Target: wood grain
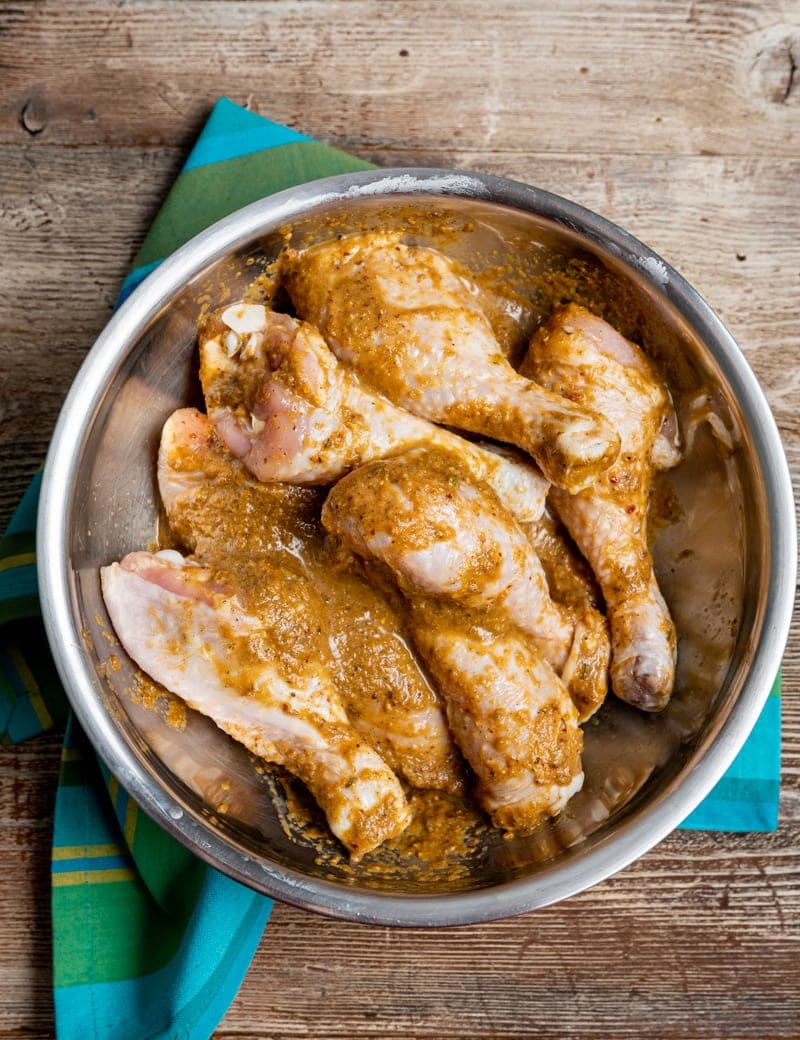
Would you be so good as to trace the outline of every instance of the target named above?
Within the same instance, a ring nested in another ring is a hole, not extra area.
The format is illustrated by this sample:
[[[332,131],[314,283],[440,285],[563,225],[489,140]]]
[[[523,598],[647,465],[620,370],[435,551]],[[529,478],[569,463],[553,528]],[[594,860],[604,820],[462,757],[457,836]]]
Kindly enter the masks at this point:
[[[4,524],[42,458],[70,379],[110,314],[123,275],[215,98],[220,94],[381,165],[442,165],[502,174],[566,195],[620,223],[680,269],[725,320],[760,380],[778,421],[797,489],[800,485],[800,401],[798,301],[800,266],[800,4],[795,0],[631,0],[522,2],[314,0],[0,3],[0,526]],[[779,830],[773,835],[675,833],[617,876],[557,906],[496,924],[434,932],[357,927],[279,905],[240,993],[215,1035],[220,1038],[576,1038],[794,1038],[800,1032],[800,627],[795,618],[784,663],[783,780]],[[0,1038],[52,1036],[48,875],[52,803],[60,742],[51,736],[0,752]]]
[[[119,4],[57,2],[13,5],[5,13],[7,91],[0,107],[0,132],[4,141],[17,141],[21,132],[43,143],[54,139],[72,144],[163,146],[191,140],[203,117],[202,98],[222,94],[255,100],[272,118],[350,147],[394,148],[411,140],[423,146],[514,151],[522,146],[542,154],[583,152],[590,137],[613,154],[798,154],[797,111],[800,89],[793,72],[800,40],[794,3],[613,1],[588,5],[578,0],[533,5],[513,0],[492,11],[480,0],[421,5],[407,0],[385,0],[379,4],[357,0],[300,3],[150,2]]]

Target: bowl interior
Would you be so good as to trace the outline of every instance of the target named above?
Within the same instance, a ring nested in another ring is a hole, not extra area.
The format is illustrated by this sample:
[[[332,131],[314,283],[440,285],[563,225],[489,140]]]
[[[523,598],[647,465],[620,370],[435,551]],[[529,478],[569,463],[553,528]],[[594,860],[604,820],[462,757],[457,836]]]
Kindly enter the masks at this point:
[[[164,300],[158,314],[130,340],[88,416],[77,446],[67,522],[67,557],[75,632],[88,681],[78,712],[104,710],[130,750],[148,784],[166,795],[172,818],[192,820],[198,852],[251,885],[275,894],[275,876],[291,876],[304,892],[298,901],[336,914],[335,890],[406,896],[476,891],[526,880],[529,906],[537,905],[535,889],[555,872],[578,870],[582,858],[675,789],[693,769],[726,718],[739,693],[760,627],[767,548],[764,494],[746,423],[713,351],[643,268],[637,269],[597,239],[547,217],[477,198],[400,196],[330,200],[278,227],[266,221],[231,253],[205,266]],[[172,410],[188,403],[201,404],[196,371],[196,321],[202,309],[236,297],[278,252],[288,232],[301,245],[357,229],[402,226],[413,240],[436,245],[512,290],[531,327],[559,301],[571,298],[588,305],[646,348],[667,376],[689,445],[684,462],[657,483],[658,501],[669,504],[670,521],[653,526],[653,550],[659,579],[680,633],[677,689],[670,706],[658,716],[646,716],[612,699],[586,727],[585,787],[562,816],[529,837],[506,840],[488,830],[470,851],[444,866],[430,867],[375,855],[353,868],[334,850],[285,823],[283,781],[198,714],[170,711],[164,699],[154,704],[114,638],[99,589],[98,568],[134,549],[153,546],[161,523],[155,480],[155,459],[161,426]],[[313,889],[318,882],[330,894],[319,903]],[[713,413],[712,422],[693,419]]]

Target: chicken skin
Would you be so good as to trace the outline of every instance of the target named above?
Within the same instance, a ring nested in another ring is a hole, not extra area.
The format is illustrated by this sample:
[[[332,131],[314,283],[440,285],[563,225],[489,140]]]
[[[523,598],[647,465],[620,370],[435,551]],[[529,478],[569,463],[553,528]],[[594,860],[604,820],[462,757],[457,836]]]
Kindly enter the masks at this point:
[[[572,543],[562,524],[547,509],[539,522],[521,525],[544,570],[551,597],[577,621],[576,630],[568,660],[560,674],[578,710],[580,723],[586,722],[599,708],[607,696],[610,655],[610,642],[607,620],[601,611],[603,604],[602,595],[588,565]]]
[[[322,521],[327,530],[348,547],[393,573],[407,604],[413,640],[445,700],[451,732],[478,781],[477,797],[498,828],[525,832],[561,809],[583,782],[580,761],[582,738],[577,710],[566,687],[536,646],[537,641],[564,662],[575,630],[548,597],[539,565],[525,536],[488,488],[470,483],[458,459],[440,452],[416,449],[396,458],[373,462],[351,472],[332,489],[323,508]],[[537,634],[529,639],[525,628]]]
[[[168,518],[170,530],[183,547],[204,561],[262,557],[270,553],[291,551],[298,539],[304,544],[316,542],[321,493],[316,489],[276,483],[264,484],[254,479],[239,461],[222,446],[208,417],[192,407],[178,410],[168,417],[162,429],[157,464],[158,490]]]
[[[565,687],[547,663],[532,648],[529,642],[513,630],[487,627],[483,619],[457,605],[437,602],[422,596],[410,600],[415,641],[447,703],[448,718],[456,740],[477,779],[477,798],[496,826],[511,833],[531,831],[546,818],[563,810],[571,796],[583,786],[581,755],[583,740],[576,709]]]
[[[314,327],[254,304],[236,304],[204,318],[200,325],[201,380],[211,420],[224,444],[260,481],[282,481],[303,484],[329,484],[362,462],[387,456],[419,443],[438,445],[459,454],[476,478],[488,482],[515,515],[526,521],[540,517],[549,485],[537,468],[522,456],[474,444],[405,411],[366,389],[355,375],[339,365]]]
[[[448,725],[443,699],[426,674],[412,649],[412,639],[405,619],[366,581],[348,571],[326,575],[319,569],[319,583],[328,611],[332,663],[331,670],[353,728],[374,746],[384,760],[413,787],[457,793],[465,789],[465,774],[463,762]]]
[[[278,619],[254,613],[235,590],[218,581],[212,570],[190,563],[172,549],[158,553],[136,552],[101,570],[103,595],[116,633],[129,656],[151,677],[182,698],[191,707],[211,717],[218,726],[263,759],[280,764],[304,781],[325,813],[331,830],[356,860],[405,828],[410,815],[400,783],[379,755],[353,730],[305,621],[306,599],[298,603],[289,582],[282,587],[283,612]],[[299,623],[292,626],[294,638],[289,651],[282,624],[293,622],[299,614]]]
[[[322,509],[322,524],[331,534],[357,553],[380,560],[392,570],[403,589],[446,597],[469,608],[497,610],[535,638],[541,652],[557,670],[565,664],[574,631],[569,619],[550,598],[544,573],[529,541],[488,488],[472,482],[457,458],[425,449],[414,449],[391,459],[376,461],[354,470],[331,490]]]
[[[606,416],[621,434],[621,450],[616,462],[590,487],[571,496],[553,488],[550,501],[593,570],[607,605],[612,644],[611,685],[618,697],[643,710],[660,711],[668,702],[675,682],[676,646],[675,628],[656,580],[646,532],[648,499],[654,470],[676,464],[680,455],[665,434],[673,419],[669,392],[641,350],[588,310],[571,303],[558,311],[535,333],[521,371],[554,391],[565,394]]]
[[[559,674],[566,674],[579,686],[582,717],[588,700],[596,707],[606,694],[609,645],[603,617],[590,605],[574,615],[551,599],[545,573],[528,537],[488,487],[472,481],[459,459],[438,451],[413,449],[399,456],[366,464],[342,479],[329,494],[322,511],[322,523],[334,537],[362,556],[377,559],[390,568],[404,591],[447,598],[477,611],[489,611],[515,624],[532,638],[537,650]]]
[[[222,448],[207,417],[191,407],[174,412],[163,426],[158,463],[159,488],[171,528],[184,546],[235,584],[252,590],[257,600],[273,595],[279,598],[287,575],[297,589],[305,581],[306,622],[322,626],[326,641],[317,648],[334,681],[351,724],[373,746],[390,767],[413,786],[457,792],[463,787],[463,765],[447,725],[443,704],[412,652],[404,623],[383,597],[332,553],[319,528],[319,491],[256,481],[235,458]]]
[[[508,362],[479,303],[479,292],[449,258],[435,249],[404,245],[398,233],[366,233],[327,241],[300,252],[286,250],[282,263],[282,278],[298,314],[318,327],[336,356],[395,404],[427,419],[515,445],[532,455],[549,481],[572,492],[586,486],[615,459],[619,446],[618,435],[602,417],[591,410],[521,377]]]

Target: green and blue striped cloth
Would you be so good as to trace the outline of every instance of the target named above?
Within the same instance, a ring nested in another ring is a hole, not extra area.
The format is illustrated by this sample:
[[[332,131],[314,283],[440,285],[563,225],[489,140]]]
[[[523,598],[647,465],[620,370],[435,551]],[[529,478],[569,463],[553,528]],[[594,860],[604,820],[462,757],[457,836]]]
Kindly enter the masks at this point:
[[[202,863],[144,815],[97,759],[70,712],[50,657],[40,619],[35,562],[35,524],[40,480],[37,475],[19,505],[0,546],[0,740],[9,745],[67,723],[56,802],[52,862],[53,975],[58,1040],[203,1040],[211,1035],[235,995],[260,940],[273,903]],[[318,177],[365,168],[371,165],[220,99],[142,246],[120,295],[122,300],[171,252],[216,220],[258,198]],[[771,831],[777,826],[780,747],[780,690],[778,681],[743,751],[709,797],[682,825],[689,828],[730,831]]]

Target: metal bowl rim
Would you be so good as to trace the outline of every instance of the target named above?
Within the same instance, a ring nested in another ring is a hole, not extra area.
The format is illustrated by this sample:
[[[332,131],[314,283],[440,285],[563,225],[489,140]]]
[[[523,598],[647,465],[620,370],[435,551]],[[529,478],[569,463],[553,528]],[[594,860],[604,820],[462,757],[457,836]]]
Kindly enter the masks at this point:
[[[398,168],[337,175],[290,189],[254,202],[207,228],[161,263],[125,301],[103,330],[82,365],[62,407],[45,465],[37,523],[38,578],[45,626],[55,662],[74,711],[95,749],[126,790],[158,823],[207,862],[256,889],[284,901],[331,916],[379,924],[411,926],[447,926],[482,922],[517,914],[561,900],[605,879],[653,847],[686,817],[712,789],[742,747],[769,694],[788,635],[793,603],[797,549],[791,481],[778,430],[762,391],[739,348],[718,317],[692,286],[658,255],[620,227],[576,203],[534,187],[495,176],[434,168]],[[246,856],[226,839],[184,812],[177,797],[157,785],[104,709],[82,660],[82,640],[74,621],[67,554],[70,492],[78,461],[78,449],[108,385],[143,330],[189,279],[230,251],[320,205],[377,195],[423,195],[467,197],[527,211],[577,233],[632,268],[658,294],[665,295],[703,340],[721,370],[747,421],[767,495],[770,548],[767,596],[760,636],[743,687],[710,747],[657,798],[565,866],[485,888],[443,895],[389,894],[382,891],[357,890]]]

